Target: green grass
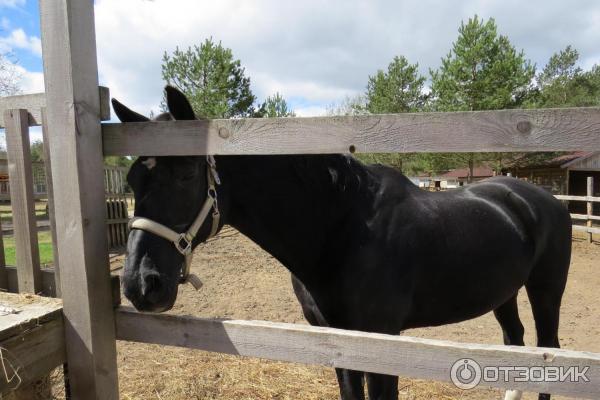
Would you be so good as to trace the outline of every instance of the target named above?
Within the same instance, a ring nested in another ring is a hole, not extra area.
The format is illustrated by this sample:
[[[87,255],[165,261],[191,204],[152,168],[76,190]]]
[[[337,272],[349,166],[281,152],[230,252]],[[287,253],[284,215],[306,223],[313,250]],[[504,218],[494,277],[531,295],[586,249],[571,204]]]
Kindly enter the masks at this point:
[[[51,239],[51,233],[48,231],[44,231],[42,232],[38,232],[38,240],[40,257],[40,261],[42,265],[47,264],[51,264],[53,261],[53,253]],[[16,263],[15,247],[14,236],[5,236],[4,239],[5,263],[8,265],[15,265]]]
[[[7,224],[12,223],[12,209],[10,203],[5,204],[0,204],[0,220],[2,224]],[[46,217],[46,212],[45,210],[46,206],[46,202],[42,201],[35,202],[35,210],[36,218],[39,219]]]

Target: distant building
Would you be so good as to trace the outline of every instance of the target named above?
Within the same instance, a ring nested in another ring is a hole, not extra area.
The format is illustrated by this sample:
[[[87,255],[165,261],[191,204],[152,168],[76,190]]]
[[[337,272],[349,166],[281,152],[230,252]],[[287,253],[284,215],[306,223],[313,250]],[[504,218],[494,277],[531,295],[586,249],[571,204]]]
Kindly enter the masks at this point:
[[[414,184],[421,188],[434,191],[439,190],[443,190],[455,188],[466,185],[468,180],[469,168],[453,169],[441,175],[434,176],[428,175],[421,175],[409,178]],[[494,171],[490,168],[485,166],[474,167],[472,181],[475,182],[490,177],[494,175]]]
[[[503,169],[503,173],[511,173],[512,176],[528,181],[544,188],[554,194],[585,195],[586,191],[586,178],[590,176],[594,177],[594,194],[600,192],[600,152],[573,152],[547,160],[541,161],[536,160],[528,162],[526,157],[520,160],[516,160],[515,165]]]
[[[581,151],[569,153],[549,160],[526,163],[518,159],[516,166],[505,168],[503,172],[510,173],[514,176],[542,187],[553,194],[563,194],[581,196],[586,196],[587,177],[594,177],[593,196],[600,196],[600,152],[586,152]],[[569,201],[569,210],[573,213],[586,214],[586,203],[578,201]],[[600,203],[594,203],[593,215],[600,215]]]
[[[122,167],[104,165],[104,175],[105,191],[107,195],[112,194],[121,194],[129,192],[125,178],[128,168]],[[47,196],[46,177],[44,163],[43,161],[32,161],[33,189],[34,199],[45,199]],[[8,162],[6,154],[0,154],[0,201],[6,201],[10,200],[10,187],[8,169]]]
[[[46,191],[45,171],[43,162],[33,161],[32,166],[33,182],[34,186],[33,190],[35,198],[45,197]],[[0,200],[5,200],[9,199],[10,189],[8,171],[8,161],[6,155],[0,154]]]
[[[451,170],[439,176],[440,187],[443,189],[447,189],[456,188],[468,184],[469,168],[462,168]],[[473,176],[471,180],[472,182],[476,182],[480,180],[494,176],[495,174],[493,169],[487,166],[478,166],[473,169]]]

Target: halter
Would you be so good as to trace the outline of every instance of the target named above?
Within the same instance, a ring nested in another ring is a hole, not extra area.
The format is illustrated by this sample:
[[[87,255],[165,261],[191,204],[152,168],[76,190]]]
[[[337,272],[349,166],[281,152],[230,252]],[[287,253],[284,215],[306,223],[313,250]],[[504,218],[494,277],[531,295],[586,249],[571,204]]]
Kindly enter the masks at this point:
[[[212,210],[212,225],[210,233],[207,239],[215,235],[219,226],[220,214],[217,199],[217,193],[215,185],[220,185],[220,180],[216,168],[216,163],[212,155],[207,155],[207,185],[208,183],[207,197],[199,213],[187,231],[182,233],[178,233],[167,227],[157,222],[147,218],[141,217],[133,217],[128,224],[129,229],[139,229],[154,234],[167,240],[173,243],[178,252],[184,256],[185,260],[180,279],[180,283],[184,283],[189,282],[197,290],[202,286],[201,282],[196,276],[190,273],[190,269],[193,256],[192,249],[192,243],[199,230],[207,218],[210,211]]]

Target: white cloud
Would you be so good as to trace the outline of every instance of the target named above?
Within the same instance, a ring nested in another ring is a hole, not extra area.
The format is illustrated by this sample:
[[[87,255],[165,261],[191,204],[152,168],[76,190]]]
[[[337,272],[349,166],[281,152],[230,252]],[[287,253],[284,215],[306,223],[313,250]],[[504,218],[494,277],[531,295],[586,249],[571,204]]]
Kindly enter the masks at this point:
[[[32,72],[27,70],[21,66],[10,63],[16,72],[19,79],[19,86],[21,94],[27,94],[45,92],[44,83],[44,78],[42,72]]]
[[[31,52],[38,57],[42,57],[41,39],[35,36],[29,36],[25,33],[23,29],[19,28],[12,31],[8,36],[4,37],[0,37],[0,50],[6,52],[11,51],[15,49],[22,49],[27,50]]]
[[[251,79],[252,89],[260,101],[277,90],[287,99],[297,98],[302,100],[297,113],[320,112],[322,104],[329,104],[364,91],[369,77],[379,69],[384,69],[395,55],[404,55],[413,63],[418,62],[423,75],[428,76],[428,68],[437,68],[456,38],[459,22],[477,14],[484,18],[495,17],[501,34],[506,34],[518,49],[524,49],[527,56],[541,68],[552,54],[570,44],[580,51],[583,66],[600,62],[600,49],[597,44],[600,33],[600,3],[596,0],[580,0],[576,7],[562,0],[531,0],[525,3],[519,0],[465,0],[460,3],[431,0],[383,0],[376,2],[365,0],[306,0],[295,2],[275,0],[257,0],[250,2],[235,0],[206,1],[202,0],[97,0],[95,8],[99,67],[101,83],[110,87],[112,94],[143,113],[157,109],[162,95],[161,60],[163,52],[199,43],[209,37],[222,41],[241,61]]]
[[[42,72],[32,72],[25,70],[21,68],[17,68],[21,71],[21,81],[20,86],[23,94],[40,93],[45,91],[44,84],[44,78]]]
[[[25,0],[0,0],[0,7],[7,7],[14,8],[18,6],[24,6],[25,4]]]
[[[10,28],[11,24],[9,19],[5,17],[2,17],[0,20],[0,29],[5,30],[11,29]]]
[[[301,117],[302,117],[325,116],[327,111],[326,107],[316,106],[310,106],[306,107],[301,107],[293,109],[294,112],[296,116]]]

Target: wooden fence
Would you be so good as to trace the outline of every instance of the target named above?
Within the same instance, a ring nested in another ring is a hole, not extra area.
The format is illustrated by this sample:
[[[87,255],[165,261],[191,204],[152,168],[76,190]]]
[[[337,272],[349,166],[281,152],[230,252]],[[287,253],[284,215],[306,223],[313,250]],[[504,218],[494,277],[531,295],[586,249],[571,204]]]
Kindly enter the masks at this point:
[[[44,136],[44,149],[45,153],[44,162],[32,162],[28,151],[24,153],[27,160],[27,166],[23,165],[25,175],[16,176],[14,170],[7,182],[2,182],[0,189],[0,200],[10,200],[14,198],[10,190],[10,182],[17,182],[15,186],[17,191],[22,190],[21,186],[26,174],[27,178],[26,184],[33,188],[33,200],[47,200],[49,204],[48,211],[53,200],[52,195],[52,183],[49,178],[51,172],[46,133],[44,124],[45,94],[36,94],[13,96],[0,98],[0,128],[5,127],[14,131],[14,127],[7,126],[12,120],[3,113],[9,110],[17,111],[21,109],[26,114],[19,129],[26,129],[28,136],[28,127],[41,125]],[[123,167],[105,165],[103,169],[107,216],[107,227],[106,231],[109,247],[116,250],[122,249],[126,245],[128,213],[127,200],[131,198],[131,193],[127,192],[125,178],[127,168]],[[16,158],[23,157],[20,146],[29,146],[29,136],[22,138],[12,149],[8,149],[8,158],[3,164],[0,159],[0,166],[9,171],[8,164],[13,165]],[[101,110],[100,119],[105,120],[110,119],[109,88],[99,87]],[[14,220],[13,225],[24,222],[19,220],[19,215],[13,211]],[[48,212],[49,219],[53,219],[52,213]],[[55,243],[55,234],[53,230],[53,243]],[[16,208],[21,207],[16,203]]]
[[[582,201],[587,203],[586,214],[571,214],[571,218],[575,220],[583,220],[587,223],[585,226],[574,224],[572,229],[579,231],[587,232],[587,239],[590,244],[593,240],[593,234],[600,234],[600,227],[594,227],[593,225],[594,221],[600,221],[600,216],[593,215],[594,203],[600,203],[600,197],[594,197],[593,194],[594,182],[593,177],[587,177],[586,196],[555,195],[557,199],[565,201]]]
[[[125,191],[126,186],[125,179],[127,168],[114,166],[104,166],[104,181],[107,212],[107,237],[109,248],[113,249],[120,248],[126,245],[128,232],[128,210],[127,199],[132,197]]]
[[[192,121],[176,121],[161,123],[104,124],[102,128],[104,152],[108,155],[129,155],[265,154],[330,153],[363,151],[367,152],[468,151],[536,151],[569,150],[580,148],[600,149],[600,109],[595,108],[541,110],[510,110],[479,112],[373,115],[354,117],[337,117]],[[140,314],[128,309],[119,309],[116,315],[117,339],[178,346],[271,359],[323,365],[420,378],[448,381],[453,361],[466,357],[473,358],[488,366],[590,366],[593,376],[587,384],[564,382],[516,382],[512,380],[482,384],[501,388],[569,395],[581,398],[596,398],[600,392],[599,354],[563,350],[466,344],[436,341],[257,321],[222,321],[185,317]],[[447,131],[452,131],[452,140],[447,139]],[[571,196],[565,200],[582,200]],[[585,196],[586,201],[596,199]]]
[[[40,0],[42,40],[46,89],[47,126],[54,187],[54,203],[63,305],[65,358],[55,358],[55,363],[67,361],[71,395],[75,399],[117,399],[118,389],[115,339],[119,339],[203,349],[241,355],[448,381],[452,362],[467,356],[489,366],[588,366],[590,383],[501,381],[487,384],[496,387],[556,393],[584,398],[597,398],[600,388],[600,354],[568,350],[464,344],[296,325],[251,321],[224,321],[165,315],[141,314],[126,308],[114,309],[113,288],[109,275],[104,194],[103,155],[297,154],[304,153],[449,151],[453,152],[500,151],[600,150],[600,109],[516,110],[456,113],[435,113],[342,117],[184,121],[100,125],[102,105],[98,91],[93,2],[76,0]],[[8,117],[14,131],[21,135],[36,116],[14,109]],[[24,264],[22,275],[23,288],[37,288],[41,279],[32,266]],[[31,246],[30,232],[22,234],[22,242]],[[25,251],[24,261],[35,260],[35,254]],[[31,216],[30,200],[22,206]],[[24,218],[24,230],[30,224]],[[49,347],[50,341],[40,341]]]
[[[48,145],[44,146],[45,163],[33,163],[31,159],[29,130],[30,126],[41,126],[45,144],[49,143],[48,131],[45,125],[45,112],[46,98],[43,93],[5,97],[0,98],[0,127],[5,129],[7,148],[7,169],[12,188],[5,193],[11,201],[13,233],[15,240],[16,266],[6,266],[2,233],[0,228],[0,288],[12,292],[20,292],[42,294],[53,296],[60,295],[58,256],[54,213],[53,190],[51,175],[51,165]],[[48,211],[54,258],[53,267],[45,270],[41,269],[37,232],[38,228],[35,210],[35,200],[48,199]],[[99,96],[103,104],[102,111],[99,117],[103,120],[110,120],[109,91],[104,87],[99,87]],[[44,186],[45,193],[39,193],[34,185]]]

